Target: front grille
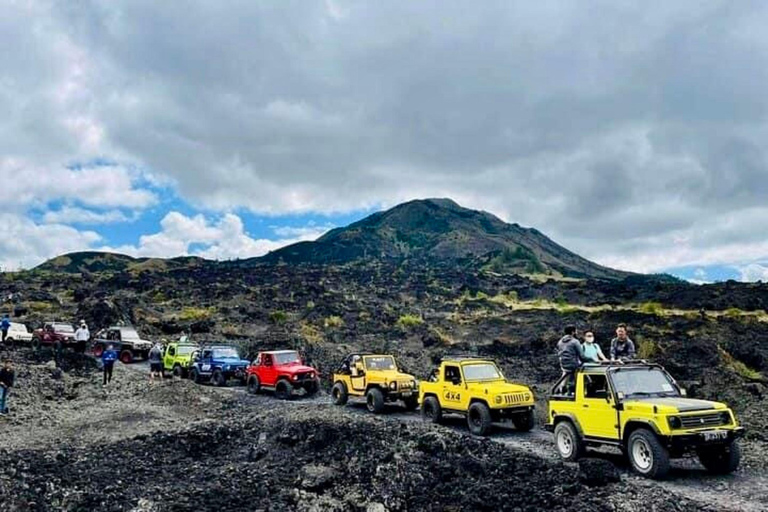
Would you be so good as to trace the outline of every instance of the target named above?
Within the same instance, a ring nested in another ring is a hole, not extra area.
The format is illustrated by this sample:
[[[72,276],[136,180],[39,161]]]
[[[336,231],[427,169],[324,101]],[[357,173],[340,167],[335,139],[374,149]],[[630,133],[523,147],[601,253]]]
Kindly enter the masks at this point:
[[[514,393],[508,394],[503,395],[504,400],[504,404],[513,404],[522,402],[526,402],[531,396],[527,393]]]
[[[401,381],[403,382],[399,382],[399,389],[402,390],[409,390],[413,389],[413,383],[410,381]]]
[[[689,416],[682,416],[681,419],[682,427],[686,429],[704,428],[722,426],[730,423],[730,416],[726,413],[721,412],[717,413],[712,413]]]

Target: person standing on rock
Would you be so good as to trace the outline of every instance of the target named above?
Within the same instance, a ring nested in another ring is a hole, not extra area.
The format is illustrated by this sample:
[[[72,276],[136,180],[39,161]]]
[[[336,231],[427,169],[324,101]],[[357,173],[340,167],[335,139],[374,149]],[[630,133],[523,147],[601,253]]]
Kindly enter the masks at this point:
[[[114,364],[118,357],[118,353],[114,348],[114,344],[108,344],[102,355],[103,371],[103,385],[105,386],[111,381],[112,377]]]
[[[594,331],[590,330],[586,330],[584,333],[585,337],[585,341],[582,348],[584,353],[585,359],[596,362],[607,361],[609,360],[604,355],[599,344],[595,343]]]
[[[636,351],[633,341],[628,337],[626,324],[621,324],[617,325],[616,333],[616,337],[612,339],[610,353],[612,361],[630,360],[635,358]]]
[[[3,367],[0,371],[0,414],[8,414],[7,400],[11,387],[13,387],[15,378],[15,373],[10,358],[3,361]]]
[[[11,324],[8,314],[6,312],[0,322],[0,330],[2,334],[2,343],[4,344],[6,340]]]
[[[157,376],[161,381],[163,378],[163,363],[162,358],[163,354],[160,343],[156,343],[150,351],[148,355],[150,366],[150,382],[154,382],[154,378]]]

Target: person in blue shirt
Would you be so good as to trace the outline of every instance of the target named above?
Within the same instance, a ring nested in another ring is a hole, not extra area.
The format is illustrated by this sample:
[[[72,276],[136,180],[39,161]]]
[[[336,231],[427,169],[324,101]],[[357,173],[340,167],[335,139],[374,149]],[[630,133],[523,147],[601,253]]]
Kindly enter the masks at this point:
[[[595,362],[608,361],[608,360],[604,355],[599,345],[595,342],[594,331],[590,330],[586,330],[584,333],[584,337],[583,352],[586,360]]]
[[[0,322],[0,330],[2,333],[2,343],[5,343],[11,324],[8,314],[4,314],[2,319]]]
[[[103,385],[105,386],[111,381],[112,377],[114,364],[118,357],[118,353],[117,352],[112,344],[108,344],[106,348],[102,354],[103,372]]]

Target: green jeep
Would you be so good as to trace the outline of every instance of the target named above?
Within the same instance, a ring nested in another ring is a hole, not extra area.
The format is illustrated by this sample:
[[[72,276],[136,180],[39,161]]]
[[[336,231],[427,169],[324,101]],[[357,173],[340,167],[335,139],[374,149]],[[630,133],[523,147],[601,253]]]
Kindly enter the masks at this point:
[[[163,367],[165,371],[172,372],[174,376],[186,378],[189,372],[189,369],[194,359],[195,353],[199,350],[199,346],[193,343],[182,341],[170,343],[166,348],[163,357]]]

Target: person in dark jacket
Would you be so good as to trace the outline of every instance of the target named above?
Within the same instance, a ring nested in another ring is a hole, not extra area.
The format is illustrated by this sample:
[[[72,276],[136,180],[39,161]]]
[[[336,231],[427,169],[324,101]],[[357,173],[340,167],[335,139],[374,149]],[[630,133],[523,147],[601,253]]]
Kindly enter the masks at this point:
[[[12,363],[8,358],[3,363],[3,367],[0,371],[0,414],[7,414],[8,412],[7,401],[10,390],[13,387],[15,378],[15,374]]]
[[[153,346],[148,355],[150,366],[150,382],[154,382],[155,377],[158,377],[162,382],[163,378],[163,352],[161,344],[158,343]]]
[[[633,341],[628,337],[626,324],[621,324],[617,325],[616,336],[611,343],[610,355],[612,361],[618,361],[634,359],[636,351]]]
[[[563,370],[563,374],[573,372],[580,367],[585,359],[584,351],[580,342],[576,337],[576,328],[573,326],[567,326],[564,331],[565,335],[559,341],[557,345],[557,350],[561,368]]]
[[[114,364],[118,357],[118,353],[117,352],[112,344],[108,344],[102,355],[103,371],[103,385],[107,385],[111,381],[112,377]]]
[[[2,343],[5,343],[11,324],[8,314],[4,314],[2,319],[0,322],[0,330],[2,334]]]

